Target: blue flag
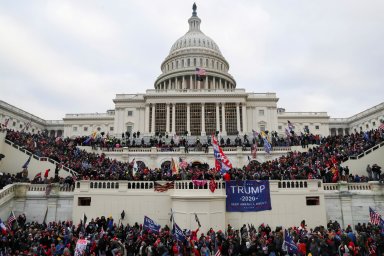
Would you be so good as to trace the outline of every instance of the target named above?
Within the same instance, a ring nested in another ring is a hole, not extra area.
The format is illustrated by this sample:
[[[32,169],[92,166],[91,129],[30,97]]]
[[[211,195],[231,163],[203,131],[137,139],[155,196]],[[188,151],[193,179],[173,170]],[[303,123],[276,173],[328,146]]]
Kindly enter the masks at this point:
[[[31,156],[33,155],[30,155],[28,159],[24,164],[22,167],[24,169],[28,168],[29,162],[30,164]]]
[[[149,230],[154,233],[158,234],[161,227],[162,226],[158,224],[148,217],[146,216],[144,216],[144,221],[143,228]]]
[[[292,237],[286,229],[285,230],[285,235],[283,247],[285,247],[288,253],[298,253],[298,248],[296,244],[294,242]]]
[[[263,138],[264,144],[265,153],[266,151],[269,155],[272,148],[271,144],[270,144],[266,138]]]
[[[176,240],[184,242],[186,241],[186,238],[183,232],[180,228],[176,223],[174,223],[173,228],[173,232],[176,239]]]

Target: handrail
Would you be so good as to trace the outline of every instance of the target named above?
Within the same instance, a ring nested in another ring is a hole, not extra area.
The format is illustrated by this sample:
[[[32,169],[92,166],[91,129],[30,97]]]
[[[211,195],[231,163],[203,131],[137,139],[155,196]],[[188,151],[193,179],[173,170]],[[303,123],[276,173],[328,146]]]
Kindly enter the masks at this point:
[[[356,160],[361,158],[378,149],[381,147],[384,147],[384,141],[383,141],[380,143],[375,145],[368,149],[356,156],[349,156],[348,160]]]
[[[51,163],[56,165],[60,163],[55,160],[48,157],[42,157],[35,155],[31,152],[7,139],[5,139],[5,142],[11,146],[17,149],[23,153],[28,154],[26,155],[31,156],[31,154],[33,158],[39,161],[44,161],[44,162],[48,161]],[[74,173],[77,177],[78,175],[79,174],[75,171],[66,166],[63,165],[62,168],[63,170],[68,172],[73,176]]]

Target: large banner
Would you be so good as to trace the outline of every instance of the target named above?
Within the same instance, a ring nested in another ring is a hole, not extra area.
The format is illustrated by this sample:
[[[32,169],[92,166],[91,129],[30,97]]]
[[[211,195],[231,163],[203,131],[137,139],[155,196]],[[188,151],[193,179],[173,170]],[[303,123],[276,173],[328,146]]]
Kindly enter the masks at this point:
[[[226,212],[249,212],[258,211],[271,210],[270,190],[269,185],[269,181],[263,181],[249,180],[247,181],[230,181],[226,182],[226,193],[227,197],[226,202]]]

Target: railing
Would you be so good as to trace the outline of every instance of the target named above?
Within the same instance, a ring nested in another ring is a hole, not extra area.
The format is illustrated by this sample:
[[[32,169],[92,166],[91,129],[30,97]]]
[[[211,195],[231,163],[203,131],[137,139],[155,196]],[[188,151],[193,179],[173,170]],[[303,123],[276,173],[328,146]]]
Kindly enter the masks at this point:
[[[372,191],[373,189],[373,187],[371,186],[375,185],[375,183],[354,183],[340,182],[338,183],[324,183],[323,186],[324,190],[327,191],[335,191],[333,192],[342,191]],[[380,184],[378,184],[376,185],[380,186]]]
[[[233,94],[243,94],[245,93],[245,89],[148,89],[146,92],[148,96],[148,94],[157,94],[161,93],[161,94],[180,93],[198,93],[196,92],[203,93],[227,93],[229,92]]]
[[[110,113],[82,113],[78,114],[67,114],[66,113],[65,118],[113,118],[114,116],[114,114]]]
[[[185,147],[172,147],[168,148],[166,147],[162,148],[156,147],[131,147],[109,148],[103,147],[100,149],[104,152],[138,152],[136,153],[147,152],[160,153],[165,152],[169,153],[170,152],[180,152],[184,153]],[[248,147],[246,147],[244,151],[242,147],[238,146],[235,146],[231,147],[222,147],[223,151],[226,152],[234,152],[241,151],[250,152],[252,148]],[[272,147],[272,148],[271,152],[288,152],[292,150],[293,149],[289,146],[280,147],[276,146],[278,147]],[[188,152],[198,152],[200,153],[205,152],[205,146],[198,150],[198,147],[188,147]],[[264,147],[257,147],[256,151],[259,152],[263,152],[265,151]],[[210,152],[214,152],[211,149]]]
[[[6,186],[0,191],[0,207],[7,202],[12,199],[16,196],[25,196],[25,193],[30,192],[36,195],[36,192],[41,192],[37,194],[42,194],[48,196],[52,191],[63,192],[70,192],[63,194],[69,195],[73,194],[74,186],[68,186],[64,184],[56,184],[58,183],[50,184],[41,184],[19,183],[14,183]]]
[[[32,155],[33,158],[39,161],[48,161],[51,163],[56,165],[60,163],[50,158],[46,157],[40,157],[36,155],[35,155],[31,152],[16,144],[9,140],[5,139],[5,143],[6,143],[24,153],[30,156]],[[73,176],[75,174],[76,176],[79,174],[66,166],[63,166],[62,169],[68,172]]]
[[[279,181],[278,184],[278,188],[281,189],[304,189],[308,188],[308,182],[306,181],[290,181],[286,180],[288,181]]]
[[[323,186],[324,190],[328,191],[332,191],[339,190],[339,187],[337,183],[324,183]]]
[[[0,206],[7,202],[9,200],[13,198],[14,197],[15,189],[15,184],[10,184],[6,186],[0,191]]]
[[[155,182],[151,181],[131,181],[121,180],[113,181],[109,180],[101,181],[103,180],[97,181],[84,180],[76,182],[76,190],[87,192],[94,190],[115,191],[132,191],[136,190],[153,191],[155,188]],[[286,181],[270,180],[271,191],[287,191],[287,189],[293,190],[294,189],[316,191],[322,189],[322,182],[319,180],[298,180]],[[187,192],[193,190],[209,190],[210,180],[199,180],[198,183],[190,180],[179,180],[173,182],[172,186],[168,188],[170,190]],[[226,182],[219,180],[215,180],[216,189],[224,193],[226,186]],[[157,181],[156,183],[161,185],[170,184],[170,181]]]
[[[366,183],[349,183],[348,186],[348,190],[352,191],[355,190],[371,190],[371,188],[370,184]]]
[[[177,190],[193,190],[200,189],[198,190],[205,189],[209,189],[209,187],[210,181],[205,181],[207,182],[203,185],[199,186],[195,184],[190,180],[187,181],[177,181],[176,180],[174,189]],[[214,181],[216,186],[216,189],[225,189],[225,182],[221,181]]]
[[[374,146],[367,150],[356,156],[351,156],[347,159],[355,160],[359,159],[378,149],[379,149],[379,148],[384,146],[384,141],[382,141],[382,142]]]
[[[54,190],[56,189],[61,192],[73,192],[74,190],[74,185],[70,186],[66,184],[62,184],[54,183],[52,184],[28,184],[27,191],[45,192],[49,189],[50,190]],[[17,183],[16,185],[18,185]]]

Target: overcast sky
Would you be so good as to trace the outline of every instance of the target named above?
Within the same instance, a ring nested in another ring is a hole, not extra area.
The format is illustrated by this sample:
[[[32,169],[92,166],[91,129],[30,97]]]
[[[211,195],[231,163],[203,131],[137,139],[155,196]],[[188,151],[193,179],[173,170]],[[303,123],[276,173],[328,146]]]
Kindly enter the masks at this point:
[[[160,64],[168,54],[172,44],[189,30],[187,20],[191,15],[193,1],[167,0],[156,1],[140,0],[116,0],[112,1],[84,0],[63,1],[43,0],[0,1],[0,99],[45,119],[62,119],[66,113],[101,113],[114,108],[112,100],[117,93],[144,93],[146,89],[152,89],[154,81],[160,73]],[[384,101],[384,0],[357,1],[313,0],[309,1],[277,0],[207,0],[196,2],[198,16],[202,19],[201,30],[216,42],[230,65],[230,72],[237,81],[237,88],[244,88],[249,92],[276,92],[279,99],[278,107],[284,107],[288,111],[327,111],[331,117],[348,117]]]

